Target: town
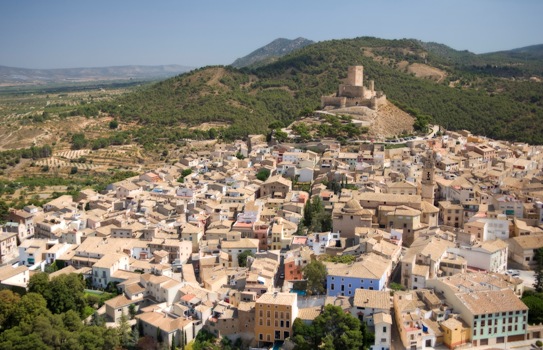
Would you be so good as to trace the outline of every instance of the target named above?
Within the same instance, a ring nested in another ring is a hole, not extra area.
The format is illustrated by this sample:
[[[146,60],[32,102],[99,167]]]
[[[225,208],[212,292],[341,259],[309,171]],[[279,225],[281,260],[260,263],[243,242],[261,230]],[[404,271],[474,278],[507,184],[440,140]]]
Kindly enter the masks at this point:
[[[543,246],[542,147],[527,144],[499,142],[465,132],[446,132],[442,135],[409,140],[400,146],[368,142],[344,145],[332,140],[324,140],[311,150],[266,140],[260,134],[232,143],[216,143],[213,149],[186,154],[179,162],[110,185],[103,194],[83,189],[77,199],[64,194],[41,207],[30,206],[10,212],[9,221],[2,228],[0,281],[1,287],[25,289],[32,274],[56,266],[50,277],[71,273],[83,274],[90,290],[116,289],[120,295],[106,301],[101,311],[112,324],[132,310],[145,335],[187,344],[203,329],[218,337],[237,339],[255,348],[268,348],[279,341],[284,348],[292,348],[293,324],[297,318],[309,325],[331,303],[365,323],[376,339],[371,349],[420,349],[443,346],[449,348],[528,342],[541,337],[542,326],[528,325],[528,308],[520,299],[525,288],[533,289],[537,250]],[[320,284],[307,279],[307,265],[322,264],[327,270]]]

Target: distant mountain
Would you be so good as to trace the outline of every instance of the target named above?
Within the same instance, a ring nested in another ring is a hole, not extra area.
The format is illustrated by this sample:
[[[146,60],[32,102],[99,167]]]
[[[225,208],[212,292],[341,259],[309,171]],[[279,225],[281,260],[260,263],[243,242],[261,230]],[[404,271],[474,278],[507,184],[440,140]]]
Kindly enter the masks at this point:
[[[491,58],[499,58],[504,59],[526,61],[533,60],[541,60],[543,57],[543,44],[535,45],[503,51],[494,52],[482,54],[481,56]]]
[[[313,41],[301,37],[292,40],[283,38],[277,39],[266,45],[241,58],[236,59],[231,65],[234,67],[239,68],[251,66],[260,66],[274,62],[279,58],[289,53],[314,43]]]
[[[146,80],[167,78],[192,70],[193,67],[174,65],[146,66],[131,65],[127,66],[98,67],[90,68],[43,69],[37,69],[17,68],[4,66],[0,66],[0,86],[15,85],[19,85],[23,84],[27,85],[68,82],[101,81],[102,80],[122,80],[127,79]]]

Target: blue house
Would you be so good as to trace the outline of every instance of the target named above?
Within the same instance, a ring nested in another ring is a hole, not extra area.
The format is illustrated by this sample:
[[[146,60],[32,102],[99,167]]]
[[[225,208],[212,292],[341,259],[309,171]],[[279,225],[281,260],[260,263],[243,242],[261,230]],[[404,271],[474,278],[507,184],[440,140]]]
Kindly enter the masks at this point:
[[[382,290],[385,288],[389,276],[390,276],[392,265],[392,261],[373,253],[369,253],[360,257],[361,260],[351,264],[331,263],[325,263],[326,265],[328,274],[327,279],[327,296],[355,296],[355,289]]]

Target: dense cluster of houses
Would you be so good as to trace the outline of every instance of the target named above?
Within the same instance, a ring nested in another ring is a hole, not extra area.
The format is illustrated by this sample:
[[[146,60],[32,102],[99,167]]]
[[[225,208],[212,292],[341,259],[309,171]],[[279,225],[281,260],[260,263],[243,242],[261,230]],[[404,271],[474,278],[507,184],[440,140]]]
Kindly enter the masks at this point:
[[[450,132],[439,138],[408,141],[405,147],[387,149],[384,144],[368,143],[344,146],[332,141],[314,146],[313,151],[284,145],[268,145],[258,136],[230,144],[218,143],[212,149],[188,154],[176,163],[110,185],[103,194],[84,189],[77,198],[62,195],[39,208],[32,206],[12,211],[0,234],[0,285],[25,288],[32,273],[53,264],[62,269],[53,273],[82,273],[97,290],[115,286],[122,294],[106,302],[105,314],[112,323],[134,308],[145,335],[180,342],[190,342],[203,327],[219,337],[239,338],[257,348],[283,341],[287,348],[295,318],[311,323],[327,303],[337,305],[367,324],[375,334],[374,350],[390,350],[394,326],[406,348],[419,349],[443,344],[451,348],[465,344],[490,345],[541,337],[527,325],[527,308],[519,298],[523,291],[522,279],[507,274],[508,260],[529,270],[535,265],[534,250],[543,247],[543,202],[542,148],[525,144],[512,144],[480,138],[465,132]],[[295,287],[304,279],[303,267],[323,256],[354,256],[353,263],[326,262],[326,295],[308,297]],[[332,231],[303,233],[304,206],[317,196],[332,219]],[[393,279],[407,289],[390,294],[389,285]],[[263,168],[272,175],[260,181]]]

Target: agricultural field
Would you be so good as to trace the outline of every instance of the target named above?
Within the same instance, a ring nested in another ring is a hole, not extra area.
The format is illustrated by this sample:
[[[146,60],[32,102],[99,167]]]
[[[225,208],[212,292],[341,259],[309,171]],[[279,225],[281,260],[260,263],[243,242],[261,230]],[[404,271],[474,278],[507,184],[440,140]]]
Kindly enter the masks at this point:
[[[29,203],[40,205],[44,202],[65,193],[75,194],[81,189],[87,187],[101,189],[108,183],[151,169],[167,159],[145,152],[141,146],[127,138],[126,144],[119,144],[93,149],[92,140],[103,138],[112,138],[137,128],[134,124],[120,123],[113,129],[111,124],[114,119],[107,114],[91,117],[81,116],[81,111],[95,102],[106,101],[132,90],[136,86],[113,84],[101,87],[79,85],[70,87],[53,86],[41,87],[20,87],[0,88],[0,213],[8,207],[21,207]],[[74,134],[83,134],[90,142],[82,149],[74,149],[73,138]]]

